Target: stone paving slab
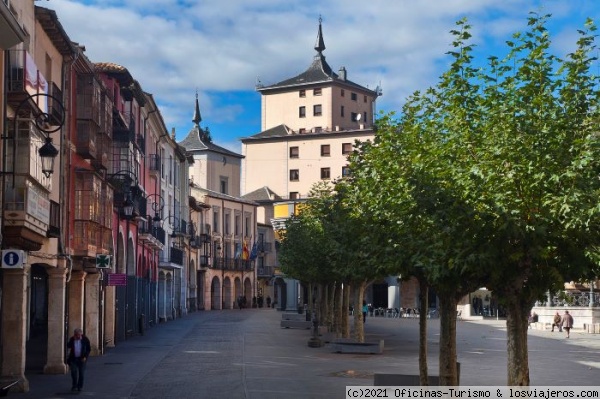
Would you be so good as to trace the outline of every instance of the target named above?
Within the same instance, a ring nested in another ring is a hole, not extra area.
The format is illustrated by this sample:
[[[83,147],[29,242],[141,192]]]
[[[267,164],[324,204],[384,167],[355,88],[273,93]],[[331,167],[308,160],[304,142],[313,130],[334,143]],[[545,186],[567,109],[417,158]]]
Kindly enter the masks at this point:
[[[273,309],[245,309],[241,310],[209,311],[192,313],[181,319],[158,325],[146,331],[146,335],[133,337],[110,350],[103,356],[89,358],[85,389],[78,396],[100,398],[225,398],[229,399],[322,398],[344,398],[344,387],[351,385],[372,386],[375,373],[418,374],[418,319],[369,317],[366,324],[366,337],[368,341],[386,340],[383,352],[377,355],[331,353],[329,347],[311,348],[307,345],[312,333],[308,330],[280,329],[281,313]],[[600,367],[600,335],[572,331],[570,340],[562,333],[539,330],[528,330],[531,385],[566,385],[587,386],[596,385]],[[457,322],[457,359],[461,364],[461,385],[506,385],[506,323],[501,320],[477,320]],[[9,398],[70,398],[70,376],[28,374],[31,390],[28,394],[10,393]],[[428,365],[431,376],[438,373],[439,320],[430,319],[428,326]]]

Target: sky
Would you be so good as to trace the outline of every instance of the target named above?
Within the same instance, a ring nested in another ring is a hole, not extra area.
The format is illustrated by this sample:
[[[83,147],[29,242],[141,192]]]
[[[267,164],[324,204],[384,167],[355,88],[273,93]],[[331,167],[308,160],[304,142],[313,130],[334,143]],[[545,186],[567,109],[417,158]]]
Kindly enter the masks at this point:
[[[214,143],[241,153],[241,139],[261,132],[261,103],[256,84],[270,85],[295,76],[307,69],[316,53],[314,49],[320,17],[326,49],[323,53],[334,72],[344,65],[349,80],[372,89],[380,85],[383,94],[377,101],[377,112],[399,111],[411,93],[435,85],[450,61],[451,39],[450,32],[461,18],[467,18],[472,30],[477,57],[484,61],[490,54],[501,57],[507,54],[506,40],[511,40],[513,33],[526,30],[529,12],[552,15],[548,24],[555,55],[564,56],[575,49],[578,29],[582,29],[588,17],[600,24],[600,4],[595,0],[324,0],[313,1],[296,0],[37,0],[36,5],[56,10],[60,22],[71,40],[84,46],[91,62],[112,62],[126,67],[146,92],[153,95],[169,131],[175,128],[177,142],[184,139],[192,127],[195,97],[198,92],[203,128],[209,127]]]

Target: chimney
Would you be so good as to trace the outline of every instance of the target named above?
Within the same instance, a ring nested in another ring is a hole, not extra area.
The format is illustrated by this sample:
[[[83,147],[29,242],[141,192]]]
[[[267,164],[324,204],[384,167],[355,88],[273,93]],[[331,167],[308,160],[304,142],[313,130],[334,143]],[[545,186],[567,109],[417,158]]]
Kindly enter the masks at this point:
[[[348,80],[347,79],[347,73],[345,67],[341,66],[338,73],[340,79],[344,81]]]

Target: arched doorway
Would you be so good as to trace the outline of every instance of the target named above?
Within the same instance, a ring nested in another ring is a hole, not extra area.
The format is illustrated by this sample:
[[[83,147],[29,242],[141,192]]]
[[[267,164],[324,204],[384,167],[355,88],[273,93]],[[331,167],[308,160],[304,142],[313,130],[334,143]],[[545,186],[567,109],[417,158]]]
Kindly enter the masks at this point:
[[[221,285],[218,277],[214,276],[212,280],[211,285],[211,309],[214,310],[221,309]]]
[[[31,265],[30,286],[30,295],[29,324],[27,341],[26,346],[26,371],[44,372],[43,371],[47,359],[48,337],[48,276],[44,266],[37,264]]]
[[[233,300],[234,298],[234,303],[233,308],[238,307],[238,298],[243,295],[242,289],[242,285],[241,281],[239,277],[234,278],[234,290],[235,294]],[[248,298],[246,298],[246,302],[249,303]]]
[[[224,300],[223,301],[223,309],[232,309],[233,304],[232,291],[232,283],[230,278],[229,277],[225,277],[223,284],[223,296]]]
[[[159,321],[162,322],[166,321],[166,278],[164,270],[160,270],[158,277],[158,296],[157,300],[158,302],[158,309]]]

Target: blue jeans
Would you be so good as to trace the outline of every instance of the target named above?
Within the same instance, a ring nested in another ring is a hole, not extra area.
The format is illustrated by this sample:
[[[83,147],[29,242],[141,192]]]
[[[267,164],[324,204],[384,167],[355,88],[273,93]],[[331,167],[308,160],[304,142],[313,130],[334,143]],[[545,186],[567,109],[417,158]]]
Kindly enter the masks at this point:
[[[70,369],[71,373],[72,383],[72,387],[80,389],[83,387],[85,374],[86,362],[80,358],[75,358],[69,362]]]

